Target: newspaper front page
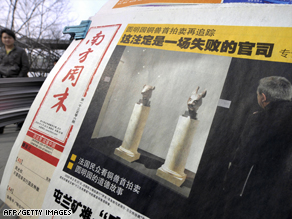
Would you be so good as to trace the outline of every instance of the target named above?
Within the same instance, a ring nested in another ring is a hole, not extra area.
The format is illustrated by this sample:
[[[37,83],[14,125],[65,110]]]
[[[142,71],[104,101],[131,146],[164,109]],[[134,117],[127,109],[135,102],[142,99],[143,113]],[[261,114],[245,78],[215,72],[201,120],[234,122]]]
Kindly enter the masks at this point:
[[[260,109],[257,100],[257,89],[260,79],[269,76],[281,76],[292,82],[291,68],[292,52],[291,38],[292,34],[290,7],[277,5],[211,5],[139,7],[116,8],[118,1],[109,1],[102,10],[91,18],[92,22],[84,40],[74,40],[49,75],[31,108],[28,116],[11,152],[1,184],[0,198],[12,209],[6,215],[17,215],[23,218],[159,218],[233,218],[236,212],[246,218],[255,210],[252,218],[268,214],[272,217],[290,215],[289,194],[289,171],[277,165],[277,173],[285,172],[284,177],[272,175],[257,183],[258,193],[250,191],[246,180],[240,194],[243,199],[229,198],[234,194],[225,192],[227,172],[234,155],[242,141],[243,130],[253,130],[247,119]],[[284,154],[268,161],[280,160],[288,166],[289,150],[280,148]],[[267,207],[253,203],[261,193]],[[251,203],[255,209],[246,210],[245,203]],[[276,167],[264,166],[273,174]],[[270,200],[276,193],[279,203]],[[231,181],[232,188],[238,184]],[[285,17],[280,22],[278,17]],[[251,170],[248,175],[252,177]]]

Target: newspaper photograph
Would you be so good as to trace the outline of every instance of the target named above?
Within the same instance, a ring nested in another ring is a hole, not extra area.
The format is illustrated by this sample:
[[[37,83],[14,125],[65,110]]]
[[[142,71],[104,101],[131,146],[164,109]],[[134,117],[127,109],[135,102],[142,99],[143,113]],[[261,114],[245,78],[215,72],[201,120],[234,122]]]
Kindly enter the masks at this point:
[[[241,218],[289,218],[291,214],[291,134],[292,63],[291,42],[292,30],[289,19],[282,24],[276,25],[272,22],[263,22],[272,6],[267,6],[262,14],[262,20],[253,22],[241,21],[227,22],[228,16],[217,22],[218,17],[213,15],[211,22],[194,19],[204,14],[211,15],[209,7],[216,10],[243,12],[240,6],[202,6],[192,8],[195,12],[190,21],[185,21],[184,15],[191,12],[190,8],[173,6],[134,9],[130,7],[114,8],[120,1],[116,0],[107,5],[113,9],[95,15],[84,39],[73,41],[46,80],[31,108],[30,112],[11,152],[0,187],[1,199],[12,209],[5,211],[6,216],[16,215],[22,218],[103,218],[107,219],[188,218],[228,219]],[[277,5],[278,10],[272,13],[279,15],[281,10],[286,16],[289,10]],[[172,23],[168,7],[177,13]],[[120,16],[127,14],[123,20]]]
[[[256,101],[256,90],[260,79],[269,76],[281,76],[291,80],[287,71],[292,64],[281,62],[270,62],[250,59],[256,57],[263,59],[281,59],[285,61],[290,58],[281,51],[274,55],[274,43],[257,43],[252,35],[246,42],[222,40],[215,40],[211,40],[212,35],[200,33],[204,30],[216,30],[220,39],[219,29],[236,29],[236,27],[203,26],[199,28],[185,26],[177,29],[188,33],[201,36],[200,43],[202,54],[187,52],[188,46],[197,45],[198,38],[172,36],[172,41],[177,38],[174,49],[168,45],[166,39],[158,35],[158,31],[175,30],[167,25],[151,25],[145,29],[146,35],[135,35],[134,31],[139,32],[145,25],[129,24],[125,30],[106,67],[92,99],[82,125],[63,170],[66,174],[59,179],[74,185],[74,178],[83,182],[150,218],[159,218],[169,214],[169,207],[174,203],[182,203],[181,209],[176,210],[177,216],[188,210],[182,206],[189,204],[191,191],[214,196],[206,200],[202,197],[193,204],[199,209],[191,215],[209,217],[206,207],[217,207],[215,217],[229,217],[229,211],[224,212],[222,197],[227,195],[222,193],[224,186],[224,180],[215,183],[217,190],[210,193],[214,187],[214,181],[208,181],[209,174],[219,179],[227,173],[228,162],[232,160],[231,153],[236,149],[240,131],[245,127],[246,115],[251,115],[260,108]],[[159,200],[163,196],[163,205],[168,207],[161,208],[159,213],[151,211],[159,204],[155,200]],[[215,56],[207,53],[215,52],[216,48],[227,56]],[[239,87],[240,82],[246,80],[256,82]],[[157,32],[157,36],[148,35],[150,29]],[[246,56],[246,59],[228,57],[232,56]],[[278,70],[276,75],[272,69],[283,69],[281,74]],[[219,164],[213,165],[214,159],[220,160]],[[267,33],[271,32],[271,28],[266,28]],[[118,208],[119,204],[111,203]],[[160,48],[157,45],[160,38]],[[238,36],[232,35],[234,40]],[[56,187],[55,192],[61,190]]]

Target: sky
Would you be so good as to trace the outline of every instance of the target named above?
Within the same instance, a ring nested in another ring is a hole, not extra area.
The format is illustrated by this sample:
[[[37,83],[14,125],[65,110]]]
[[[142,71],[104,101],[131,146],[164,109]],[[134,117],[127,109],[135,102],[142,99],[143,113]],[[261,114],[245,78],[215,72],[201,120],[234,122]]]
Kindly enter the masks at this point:
[[[76,25],[77,25],[83,20],[88,20],[88,18],[96,14],[99,10],[108,0],[70,0],[71,4],[71,16],[74,17],[75,22],[76,20]]]

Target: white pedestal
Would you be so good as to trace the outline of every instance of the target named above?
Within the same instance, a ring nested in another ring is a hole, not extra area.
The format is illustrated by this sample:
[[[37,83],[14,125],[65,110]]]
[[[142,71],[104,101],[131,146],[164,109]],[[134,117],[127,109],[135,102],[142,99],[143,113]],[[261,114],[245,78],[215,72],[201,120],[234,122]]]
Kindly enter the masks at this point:
[[[138,147],[140,142],[147,119],[150,111],[150,107],[144,106],[141,104],[135,104],[130,120],[128,125],[122,145],[118,148],[116,148],[114,154],[130,162],[132,162],[139,159],[141,154],[137,152]]]
[[[157,171],[156,175],[178,186],[182,185],[186,178],[186,174],[184,172],[186,163],[195,132],[199,122],[200,121],[192,119],[189,117],[180,116],[178,123],[175,130],[165,162]]]

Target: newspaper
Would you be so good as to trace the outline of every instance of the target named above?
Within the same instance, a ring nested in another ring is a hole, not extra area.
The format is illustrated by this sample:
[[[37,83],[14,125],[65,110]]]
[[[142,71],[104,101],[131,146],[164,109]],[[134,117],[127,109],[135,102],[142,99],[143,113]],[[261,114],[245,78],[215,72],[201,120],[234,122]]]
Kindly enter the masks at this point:
[[[30,110],[23,127],[13,147],[2,179],[0,197],[12,209],[4,211],[5,215],[17,215],[23,218],[124,218],[221,218],[224,213],[224,178],[248,116],[259,109],[256,91],[260,79],[269,76],[282,76],[291,81],[291,40],[292,32],[290,7],[279,5],[254,5],[250,4],[210,5],[139,7],[115,7],[119,1],[111,0],[97,14],[91,17],[92,23],[84,40],[74,40],[46,79]]]
[[[117,2],[117,3],[114,7],[114,8],[118,8],[132,6],[145,6],[143,5],[152,6],[159,6],[171,4],[178,4],[176,5],[183,4],[196,4],[201,3],[199,4],[214,3],[250,3],[271,4],[291,4],[291,0],[221,0],[178,0],[129,0],[121,0]]]
[[[219,0],[178,0],[180,1],[176,0],[119,0],[115,6],[114,7],[114,8],[118,8],[132,6],[139,6],[143,5],[152,6],[159,6],[171,4],[177,4],[177,6],[180,4],[189,4],[208,3],[220,3],[223,1]]]

